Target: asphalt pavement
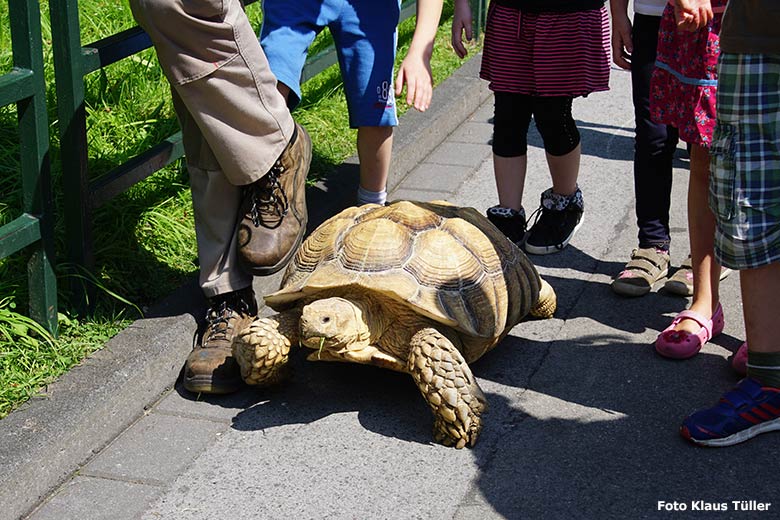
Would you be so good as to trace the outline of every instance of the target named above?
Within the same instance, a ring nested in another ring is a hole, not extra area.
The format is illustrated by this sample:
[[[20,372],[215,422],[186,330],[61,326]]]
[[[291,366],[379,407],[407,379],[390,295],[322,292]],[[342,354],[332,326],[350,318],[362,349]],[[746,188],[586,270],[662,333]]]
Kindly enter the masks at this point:
[[[281,519],[706,518],[776,518],[780,500],[773,463],[780,455],[780,436],[771,433],[732,448],[706,449],[690,446],[677,433],[680,422],[693,409],[711,404],[738,380],[727,361],[745,337],[737,274],[720,285],[727,327],[690,361],[672,361],[657,356],[651,347],[656,336],[689,301],[657,290],[633,300],[615,295],[608,285],[636,245],[632,168],[633,124],[629,74],[613,69],[610,91],[575,100],[573,112],[582,136],[580,186],[585,196],[585,224],[564,252],[531,258],[559,295],[554,319],[520,323],[498,347],[471,366],[490,404],[478,445],[459,451],[432,443],[432,415],[409,376],[368,366],[309,362],[296,355],[293,380],[275,389],[249,389],[224,397],[192,396],[175,383],[204,305],[194,284],[183,288],[38,397],[0,422],[0,518],[60,519]],[[405,114],[397,132],[390,199],[443,200],[484,210],[496,202],[490,145],[492,97],[478,77],[478,57],[436,88],[430,112]],[[313,226],[352,202],[357,177],[356,160],[346,162],[338,175],[308,191]],[[680,145],[672,192],[672,262],[677,267],[688,254],[686,225],[687,159]],[[530,135],[529,163],[524,202],[529,215],[550,183],[540,138],[534,129]],[[269,293],[280,282],[279,275],[255,281],[258,294]]]

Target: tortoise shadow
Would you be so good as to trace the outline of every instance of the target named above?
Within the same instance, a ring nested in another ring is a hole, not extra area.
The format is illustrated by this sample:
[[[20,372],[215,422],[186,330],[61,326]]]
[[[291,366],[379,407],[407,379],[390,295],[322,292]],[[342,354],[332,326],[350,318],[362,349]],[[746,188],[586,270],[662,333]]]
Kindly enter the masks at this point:
[[[291,360],[293,375],[289,380],[277,386],[265,388],[247,388],[244,393],[252,395],[254,403],[242,410],[233,418],[231,428],[241,431],[257,431],[284,425],[301,424],[310,424],[334,414],[357,414],[357,419],[365,429],[383,436],[420,444],[431,444],[433,419],[430,411],[409,375],[371,366],[348,363],[306,361],[301,351]]]

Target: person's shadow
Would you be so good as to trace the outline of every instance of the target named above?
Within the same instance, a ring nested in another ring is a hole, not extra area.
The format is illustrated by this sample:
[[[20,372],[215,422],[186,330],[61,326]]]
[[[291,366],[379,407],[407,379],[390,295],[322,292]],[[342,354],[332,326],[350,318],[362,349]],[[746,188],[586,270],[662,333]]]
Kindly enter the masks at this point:
[[[491,353],[473,366],[479,377],[495,382],[497,391],[487,395],[492,408],[479,444],[472,450],[480,471],[476,483],[479,497],[504,518],[644,518],[658,516],[657,502],[661,500],[720,502],[745,497],[769,500],[777,493],[772,479],[741,477],[747,459],[773,460],[780,452],[780,445],[768,435],[725,450],[708,450],[692,447],[677,434],[683,418],[695,409],[713,404],[713,399],[736,382],[737,377],[719,356],[700,353],[696,358],[682,362],[657,357],[649,345],[627,342],[617,336],[598,334],[539,344],[509,336],[502,348]]]

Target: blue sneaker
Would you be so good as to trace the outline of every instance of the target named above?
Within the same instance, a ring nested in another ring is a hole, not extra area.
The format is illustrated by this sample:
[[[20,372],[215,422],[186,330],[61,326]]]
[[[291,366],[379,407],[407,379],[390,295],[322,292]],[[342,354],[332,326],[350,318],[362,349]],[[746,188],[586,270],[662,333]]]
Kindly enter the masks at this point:
[[[759,434],[780,429],[780,388],[762,387],[760,383],[754,379],[747,378],[740,381],[732,391],[726,393],[714,407],[695,412],[684,420],[680,430],[681,435],[688,440],[699,445],[714,447],[730,446],[750,439]]]

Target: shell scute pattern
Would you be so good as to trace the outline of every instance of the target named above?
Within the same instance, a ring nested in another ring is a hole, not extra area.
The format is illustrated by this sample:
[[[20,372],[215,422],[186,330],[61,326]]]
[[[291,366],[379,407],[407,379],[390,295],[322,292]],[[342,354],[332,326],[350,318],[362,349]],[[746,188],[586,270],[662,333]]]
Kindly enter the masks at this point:
[[[410,230],[387,218],[377,218],[357,222],[342,234],[340,238],[340,244],[337,244],[338,260],[345,270],[363,272],[378,272],[395,268],[406,263],[412,255],[414,240]]]
[[[527,313],[538,290],[538,282],[526,280],[523,272],[509,266],[518,261],[517,253],[476,210],[439,203],[402,202],[387,206],[370,205],[350,209],[327,221],[306,240],[286,272],[280,291],[265,298],[271,308],[281,308],[284,303],[337,287],[356,286],[367,291],[376,291],[413,307],[417,312],[469,335],[484,338],[498,337],[510,323],[514,323]]]
[[[323,223],[320,228],[303,242],[294,257],[292,262],[288,266],[284,276],[283,285],[289,282],[288,277],[299,271],[311,273],[319,263],[329,260],[335,256],[336,252],[335,247],[335,238],[349,223],[352,219],[333,218]]]
[[[414,232],[417,232],[437,227],[443,222],[443,216],[436,213],[421,205],[401,202],[403,203],[380,207],[372,212],[358,216],[357,220],[374,219],[379,219],[386,218]],[[449,215],[444,215],[444,217],[449,217]]]
[[[502,258],[508,258],[507,252],[502,251],[494,242],[494,237],[485,234],[475,233],[475,227],[474,223],[462,218],[447,219],[440,228],[460,244],[460,247],[470,252],[483,271],[492,276],[499,274],[503,271]]]
[[[447,290],[452,290],[478,281],[484,276],[485,271],[477,258],[449,233],[438,228],[421,232],[415,238],[414,243],[415,255],[402,267],[412,274],[422,285]]]

